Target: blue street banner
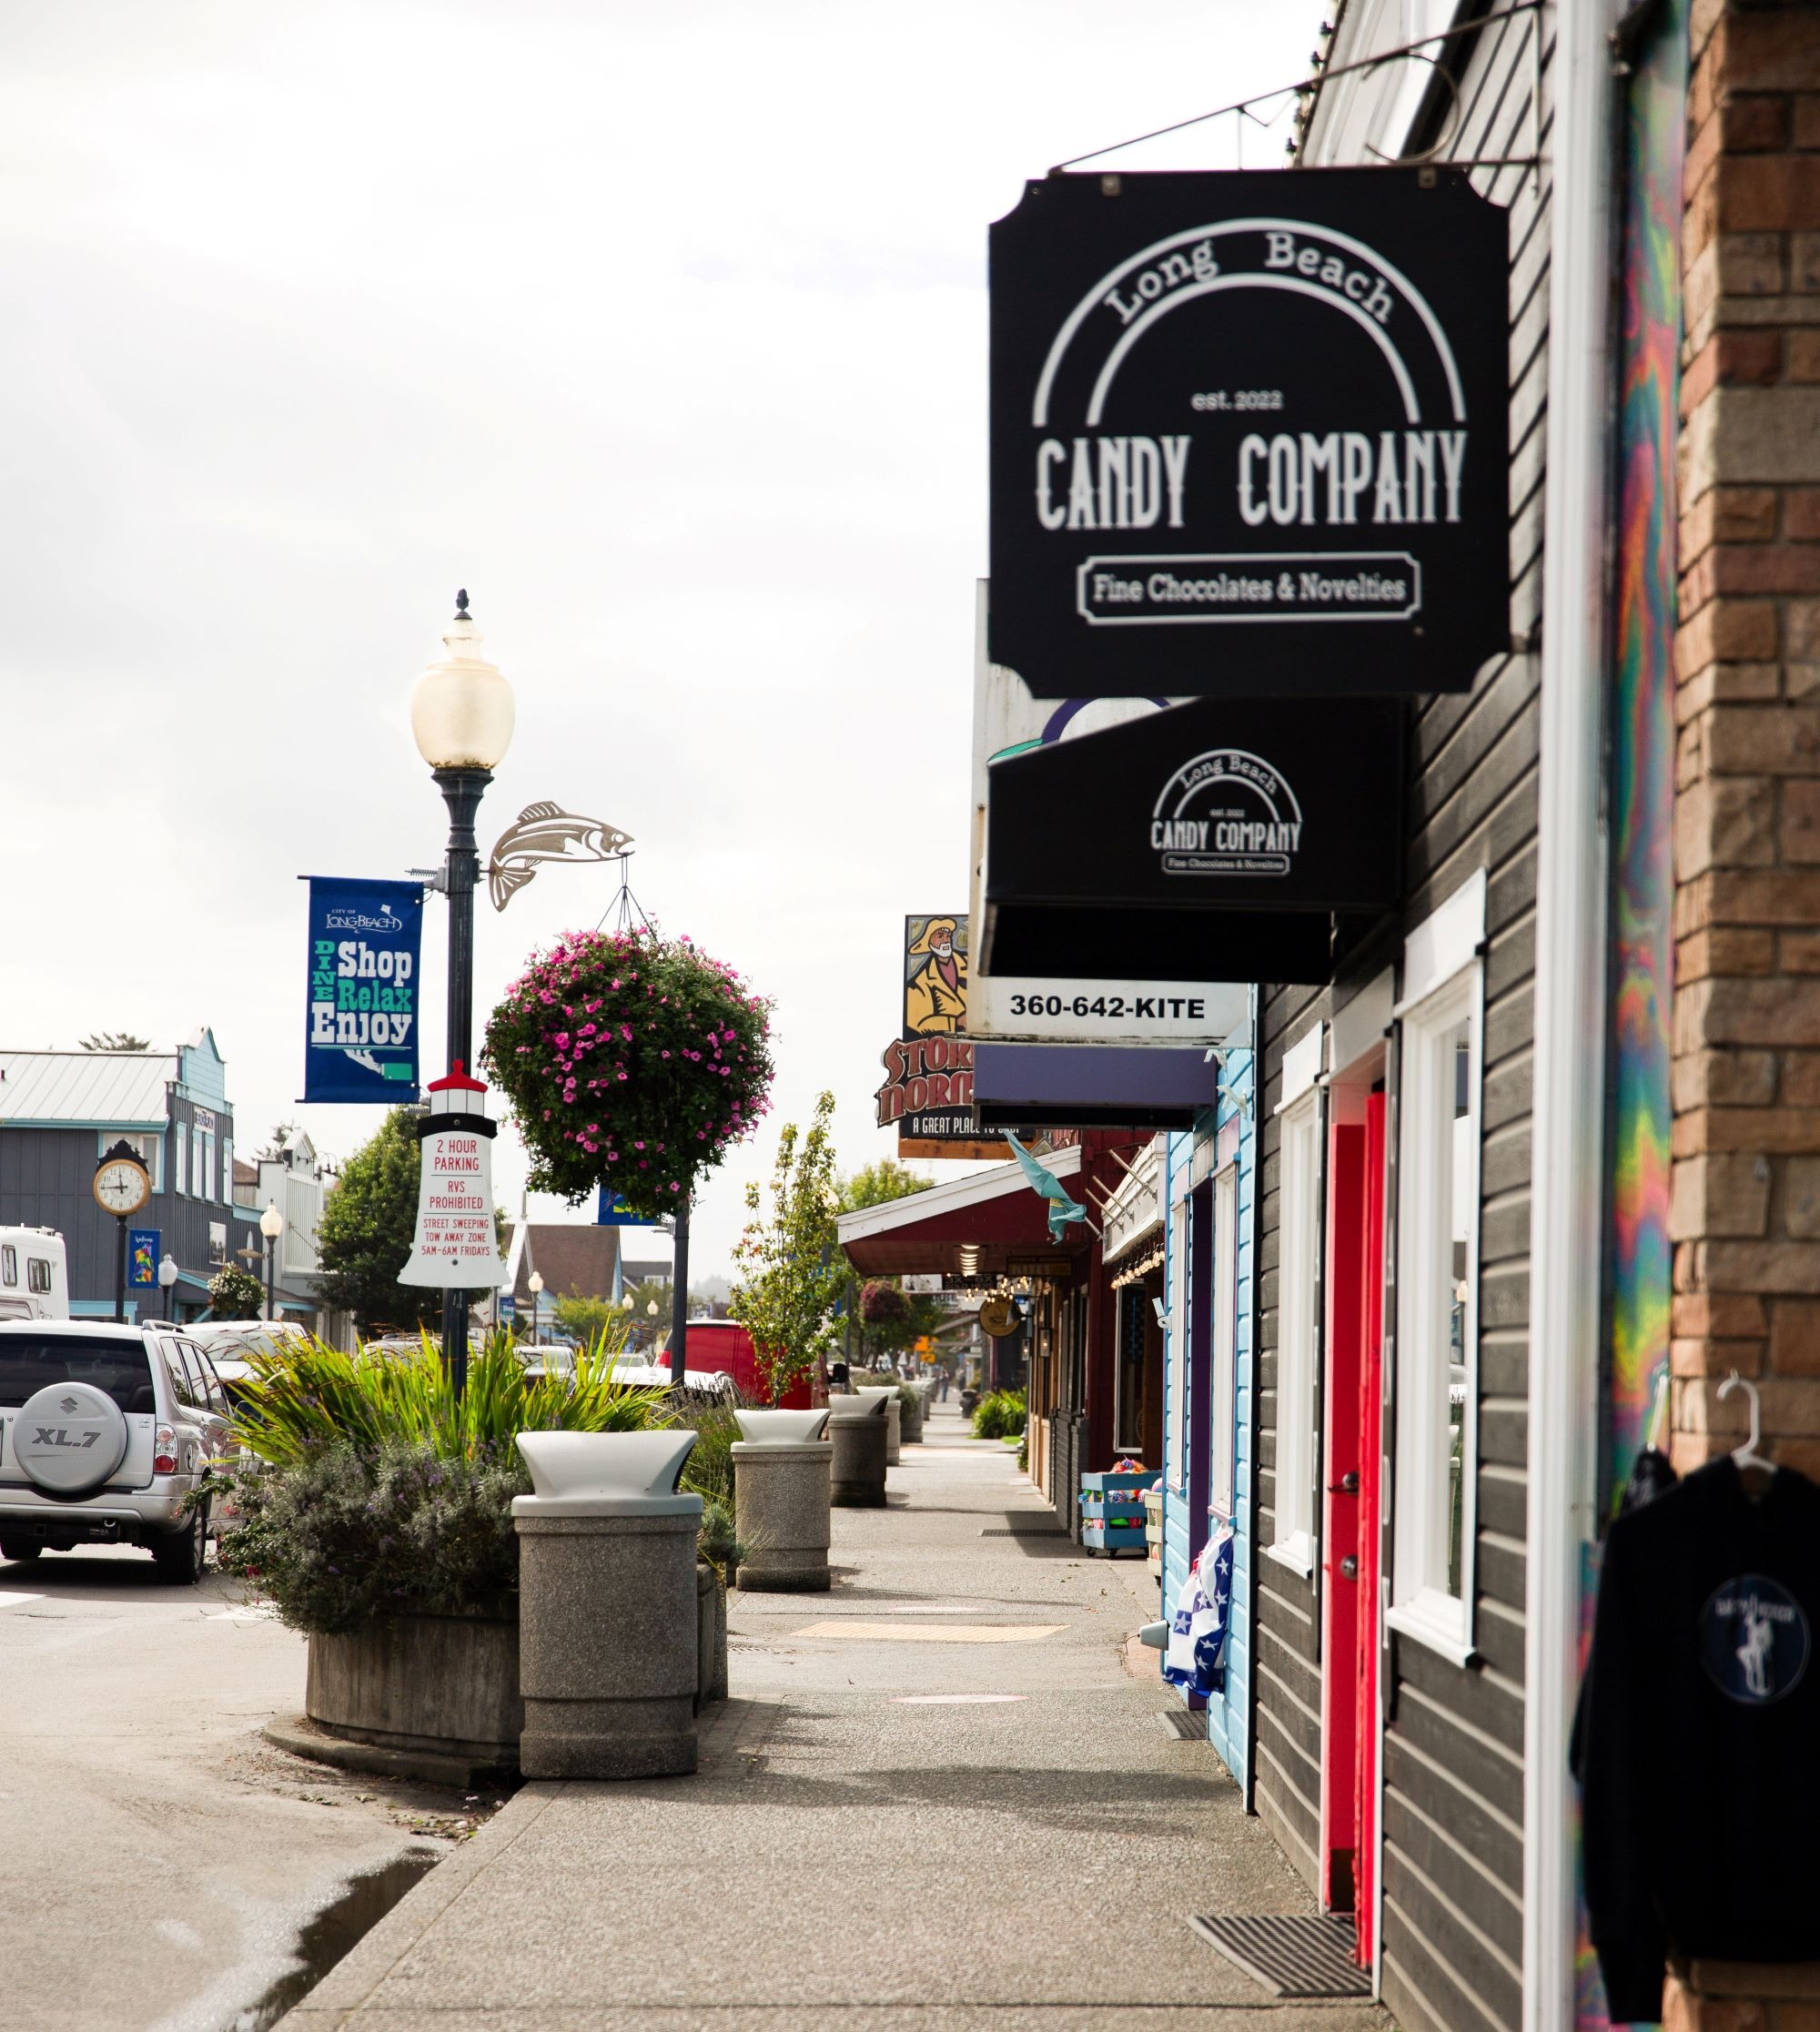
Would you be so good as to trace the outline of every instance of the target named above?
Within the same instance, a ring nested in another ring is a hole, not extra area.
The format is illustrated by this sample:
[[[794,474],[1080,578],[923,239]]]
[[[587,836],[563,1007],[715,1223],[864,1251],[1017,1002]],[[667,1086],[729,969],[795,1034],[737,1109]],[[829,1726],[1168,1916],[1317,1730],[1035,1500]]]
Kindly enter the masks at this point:
[[[133,1289],[155,1289],[157,1285],[161,1249],[161,1230],[154,1228],[129,1228],[127,1235],[127,1286]]]
[[[418,1023],[422,889],[414,882],[309,877],[308,955],[304,1102],[405,1104],[419,1098]]]
[[[597,1211],[595,1224],[618,1227],[642,1227],[652,1225],[647,1218],[631,1213],[618,1196],[601,1186],[597,1190]]]

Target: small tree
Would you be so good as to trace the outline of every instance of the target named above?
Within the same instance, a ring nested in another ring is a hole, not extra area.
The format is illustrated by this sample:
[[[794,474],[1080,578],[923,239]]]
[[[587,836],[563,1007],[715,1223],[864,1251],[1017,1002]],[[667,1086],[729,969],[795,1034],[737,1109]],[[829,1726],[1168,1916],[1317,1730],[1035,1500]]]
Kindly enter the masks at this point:
[[[541,1306],[535,1309],[547,1325],[551,1319],[561,1330],[583,1345],[592,1346],[603,1331],[622,1332],[627,1315],[608,1298],[583,1294],[573,1288],[569,1294],[557,1297],[551,1306],[547,1294]],[[526,1329],[531,1326],[532,1315],[529,1310],[521,1316]]]
[[[151,1048],[149,1040],[135,1033],[106,1031],[94,1034],[80,1040],[80,1049],[86,1053],[122,1053],[136,1054],[147,1052]]]
[[[440,1319],[443,1295],[439,1288],[400,1285],[397,1278],[412,1250],[420,1174],[420,1149],[413,1113],[402,1107],[390,1110],[377,1133],[347,1160],[339,1186],[326,1199],[317,1235],[321,1299],[329,1308],[351,1312],[363,1333],[379,1323],[393,1326],[430,1325]]]
[[[860,1170],[843,1182],[840,1202],[844,1210],[853,1210],[889,1202],[931,1188],[933,1181],[917,1175],[898,1161],[886,1158]]]
[[[233,1264],[220,1269],[209,1282],[208,1289],[213,1318],[220,1321],[251,1320],[260,1318],[264,1299],[264,1288],[258,1278]]]
[[[755,1182],[745,1188],[750,1219],[735,1250],[736,1278],[729,1309],[749,1330],[769,1396],[774,1402],[814,1367],[837,1339],[833,1311],[847,1279],[846,1267],[837,1249],[835,1220],[840,1203],[831,1137],[834,1096],[826,1090],[818,1098],[811,1128],[800,1140],[796,1125],[786,1125],[780,1137],[766,1212],[761,1188]]]

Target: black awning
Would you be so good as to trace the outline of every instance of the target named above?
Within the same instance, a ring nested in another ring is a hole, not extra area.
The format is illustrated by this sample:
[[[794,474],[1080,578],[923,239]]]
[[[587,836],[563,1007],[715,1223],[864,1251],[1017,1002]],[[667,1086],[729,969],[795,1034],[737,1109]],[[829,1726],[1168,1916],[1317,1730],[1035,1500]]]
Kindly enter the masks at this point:
[[[1197,703],[1009,758],[990,769],[983,965],[993,974],[1300,982],[1329,978],[1335,932],[1389,909],[1399,899],[1401,856],[1402,710],[1397,701]]]

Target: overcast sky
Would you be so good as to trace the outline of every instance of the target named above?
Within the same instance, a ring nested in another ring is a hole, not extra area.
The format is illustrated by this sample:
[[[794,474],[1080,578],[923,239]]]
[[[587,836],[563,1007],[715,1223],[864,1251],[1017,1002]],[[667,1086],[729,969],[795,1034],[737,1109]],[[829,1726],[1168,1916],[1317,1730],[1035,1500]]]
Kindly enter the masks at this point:
[[[519,731],[481,814],[483,846],[534,799],[606,819],[636,836],[633,889],[666,933],[688,933],[774,998],[779,1077],[772,1117],[705,1188],[695,1225],[698,1275],[726,1269],[745,1180],[768,1171],[776,1127],[832,1086],[845,1168],[892,1152],[871,1116],[880,1051],[895,1028],[902,914],[965,907],[973,596],[985,555],[986,229],[1051,162],[1304,75],[1321,9],[1302,0],[934,0],[914,10],[846,5],[535,0],[250,6],[243,0],[79,0],[6,12],[0,38],[0,400],[4,405],[5,976],[0,1048],[69,1047],[94,1027],[137,1028],[163,1046],[207,1022],[224,1052],[243,1152],[298,1108],[305,978],[302,873],[391,876],[440,858],[444,812],[408,731],[410,690],[465,584],[490,653],[515,685]],[[478,909],[480,1019],[532,946],[606,910],[614,882],[605,868],[547,870],[501,914]],[[1233,167],[1231,119],[1113,158],[1125,167]],[[440,1071],[445,918],[427,913],[425,1032]],[[377,1125],[370,1109],[301,1111],[319,1147],[345,1155]],[[1288,121],[1246,136],[1248,167],[1280,164]],[[515,1209],[524,1158],[502,1140],[497,1182]]]

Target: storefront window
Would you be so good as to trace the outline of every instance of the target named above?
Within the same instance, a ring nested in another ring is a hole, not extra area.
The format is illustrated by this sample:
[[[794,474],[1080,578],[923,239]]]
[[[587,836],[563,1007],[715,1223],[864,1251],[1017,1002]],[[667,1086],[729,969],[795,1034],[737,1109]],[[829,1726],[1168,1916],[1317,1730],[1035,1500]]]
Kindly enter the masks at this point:
[[[1470,1647],[1475,1461],[1476,1306],[1482,969],[1475,960],[1405,1014],[1402,1036],[1399,1216],[1394,1623],[1461,1656]]]

